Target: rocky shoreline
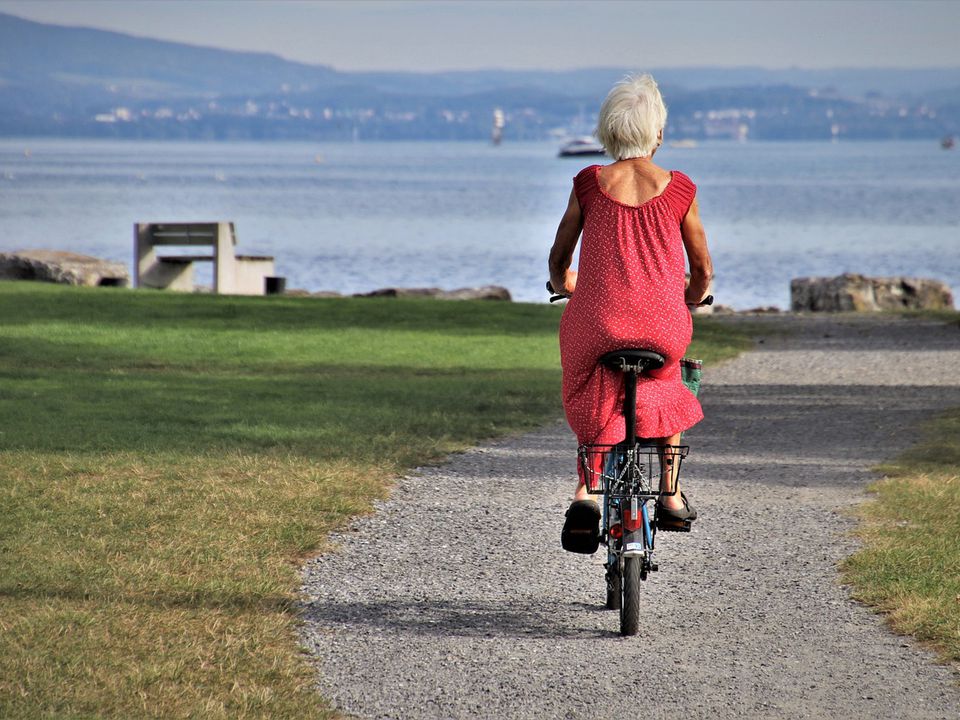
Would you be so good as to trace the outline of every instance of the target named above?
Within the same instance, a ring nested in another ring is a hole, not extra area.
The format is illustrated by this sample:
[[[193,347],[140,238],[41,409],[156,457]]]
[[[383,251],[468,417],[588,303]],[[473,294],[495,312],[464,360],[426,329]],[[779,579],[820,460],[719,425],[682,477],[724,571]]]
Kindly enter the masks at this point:
[[[512,302],[512,296],[507,288],[493,285],[460,288],[452,290],[444,290],[436,287],[418,288],[391,287],[377,289],[369,292],[347,295],[334,291],[324,291],[312,292],[300,289],[287,290],[284,294],[288,296],[301,297],[328,298],[346,297],[429,298],[444,300],[490,300]]]
[[[809,277],[792,279],[790,287],[792,312],[874,312],[890,310],[931,310],[954,309],[954,297],[950,288],[943,282],[933,279],[902,276],[890,277],[872,277],[851,273],[832,277]],[[130,287],[130,276],[124,264],[69,252],[50,250],[23,250],[10,253],[0,253],[0,280],[26,280],[72,285]],[[310,291],[303,289],[288,289],[282,292],[284,296],[323,298],[352,297],[431,298],[441,300],[484,300],[512,302],[511,292],[503,286],[485,285],[447,290],[436,287],[388,287],[350,295],[328,290]],[[742,310],[722,305],[697,308],[697,314],[776,314],[784,311],[774,306],[763,306]]]
[[[846,273],[837,277],[798,278],[791,281],[791,310],[798,312],[871,312],[889,310],[954,309],[954,299],[951,290],[945,283],[931,279],[900,276],[894,277],[868,277],[860,274]]]

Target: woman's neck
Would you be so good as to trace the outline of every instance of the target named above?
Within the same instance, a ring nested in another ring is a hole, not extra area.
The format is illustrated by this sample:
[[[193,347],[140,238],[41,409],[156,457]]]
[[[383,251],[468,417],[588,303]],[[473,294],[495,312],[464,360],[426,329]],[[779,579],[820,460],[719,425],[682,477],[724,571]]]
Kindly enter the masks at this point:
[[[648,157],[642,157],[626,158],[616,162],[624,163],[640,165],[651,165],[653,161],[654,150]]]

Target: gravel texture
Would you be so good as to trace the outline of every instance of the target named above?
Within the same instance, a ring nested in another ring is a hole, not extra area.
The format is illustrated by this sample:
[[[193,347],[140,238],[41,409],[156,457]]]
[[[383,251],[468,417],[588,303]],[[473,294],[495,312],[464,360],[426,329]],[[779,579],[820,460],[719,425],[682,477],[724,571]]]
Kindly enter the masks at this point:
[[[336,538],[339,550],[310,561],[303,570],[304,646],[317,662],[319,690],[346,714],[364,718],[680,718],[960,718],[960,688],[955,674],[914,642],[887,632],[880,617],[850,600],[836,573],[837,563],[855,549],[847,508],[863,499],[871,466],[919,439],[918,424],[940,408],[960,405],[960,328],[931,322],[872,316],[784,316],[768,320],[756,351],[705,373],[702,398],[707,418],[686,437],[693,450],[682,472],[683,486],[701,513],[692,533],[658,535],[659,570],[643,586],[646,618],[637,637],[620,638],[617,613],[604,610],[602,555],[578,556],[562,552],[558,537],[573,485],[575,441],[563,423],[461,453],[440,467],[421,469],[398,481],[390,499]]]

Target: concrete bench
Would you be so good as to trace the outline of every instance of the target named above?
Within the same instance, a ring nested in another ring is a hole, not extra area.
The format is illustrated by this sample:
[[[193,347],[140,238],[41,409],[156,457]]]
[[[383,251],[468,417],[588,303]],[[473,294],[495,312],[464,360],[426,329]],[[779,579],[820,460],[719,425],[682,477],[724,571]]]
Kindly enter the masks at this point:
[[[213,291],[218,294],[265,295],[267,286],[267,278],[275,275],[274,257],[268,256],[236,255],[236,234],[233,222],[213,223],[136,223],[134,229],[134,252],[135,286],[191,292],[195,290],[194,264],[198,262],[213,262]],[[187,254],[159,255],[156,249],[162,246],[188,248],[200,246],[211,249],[208,254]]]

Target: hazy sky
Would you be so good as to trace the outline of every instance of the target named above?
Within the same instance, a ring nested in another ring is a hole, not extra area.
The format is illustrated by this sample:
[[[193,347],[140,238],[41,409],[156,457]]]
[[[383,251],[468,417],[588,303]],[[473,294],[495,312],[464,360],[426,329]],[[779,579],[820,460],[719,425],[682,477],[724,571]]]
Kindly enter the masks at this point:
[[[960,0],[708,1],[450,0],[0,0],[0,11],[39,21],[100,28],[150,37],[230,49],[268,51],[301,62],[327,64],[343,70],[381,69],[426,71],[452,69],[503,68],[560,69],[603,66],[642,68],[699,65],[757,65],[767,67],[919,67],[960,65]]]

